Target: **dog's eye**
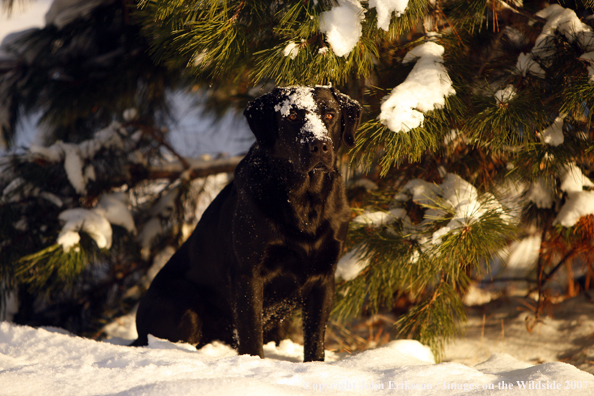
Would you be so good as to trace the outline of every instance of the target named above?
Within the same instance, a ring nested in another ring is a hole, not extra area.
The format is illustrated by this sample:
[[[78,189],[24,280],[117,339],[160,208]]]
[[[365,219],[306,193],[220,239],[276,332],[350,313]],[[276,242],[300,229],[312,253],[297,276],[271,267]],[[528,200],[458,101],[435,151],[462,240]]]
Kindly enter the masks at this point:
[[[297,120],[298,116],[296,113],[292,113],[287,117],[292,121],[293,121]]]
[[[332,120],[334,118],[334,114],[328,113],[326,115],[325,113],[325,118],[328,120]]]

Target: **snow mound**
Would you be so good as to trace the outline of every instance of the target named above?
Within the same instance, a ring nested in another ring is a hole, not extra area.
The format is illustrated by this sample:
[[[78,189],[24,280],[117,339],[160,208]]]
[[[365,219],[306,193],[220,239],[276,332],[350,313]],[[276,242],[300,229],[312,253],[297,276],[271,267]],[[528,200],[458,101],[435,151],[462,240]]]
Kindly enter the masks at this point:
[[[493,374],[497,374],[503,372],[509,371],[511,369],[522,369],[530,367],[533,367],[533,365],[525,362],[519,361],[510,355],[503,353],[494,353],[485,361],[475,366],[475,368],[480,369],[482,368],[485,373]]]
[[[1,395],[23,396],[30,395],[64,396],[107,395],[131,396],[136,395],[186,395],[190,394],[211,395],[303,395],[316,394],[343,395],[347,392],[358,394],[391,394],[395,391],[405,390],[404,394],[433,395],[501,395],[501,384],[513,385],[512,394],[540,394],[532,389],[520,390],[518,383],[529,385],[529,381],[542,386],[561,385],[560,389],[546,394],[581,396],[591,395],[594,376],[565,363],[553,363],[531,366],[504,355],[496,355],[475,367],[471,367],[456,363],[431,364],[427,348],[414,341],[398,341],[332,362],[299,363],[268,358],[264,359],[245,355],[239,356],[226,345],[214,343],[196,351],[181,345],[154,339],[151,347],[131,347],[114,345],[73,336],[2,322],[0,326],[0,370],[2,377]],[[265,348],[267,357],[272,350],[279,355],[291,355],[300,348],[289,340],[275,347],[269,344]],[[575,385],[574,389],[564,390],[565,386]]]

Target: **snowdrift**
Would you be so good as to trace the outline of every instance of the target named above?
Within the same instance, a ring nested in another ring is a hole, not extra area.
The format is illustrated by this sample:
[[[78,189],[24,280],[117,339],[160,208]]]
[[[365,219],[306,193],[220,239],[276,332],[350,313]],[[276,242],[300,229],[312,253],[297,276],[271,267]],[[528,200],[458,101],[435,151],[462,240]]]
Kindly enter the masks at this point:
[[[118,395],[122,396],[145,395],[305,395],[323,393],[329,395],[349,394],[474,395],[541,394],[584,396],[592,394],[594,387],[594,376],[565,363],[548,363],[534,366],[517,360],[507,355],[499,354],[476,366],[470,367],[457,363],[434,364],[427,348],[413,340],[393,341],[385,346],[344,357],[330,353],[326,362],[298,363],[302,356],[302,347],[286,339],[278,347],[266,345],[266,360],[248,356],[237,356],[236,352],[223,344],[212,343],[199,350],[187,344],[175,344],[153,338],[148,347],[136,348],[105,343],[59,333],[52,329],[39,329],[2,322],[0,326],[0,395],[20,396],[25,395]]]

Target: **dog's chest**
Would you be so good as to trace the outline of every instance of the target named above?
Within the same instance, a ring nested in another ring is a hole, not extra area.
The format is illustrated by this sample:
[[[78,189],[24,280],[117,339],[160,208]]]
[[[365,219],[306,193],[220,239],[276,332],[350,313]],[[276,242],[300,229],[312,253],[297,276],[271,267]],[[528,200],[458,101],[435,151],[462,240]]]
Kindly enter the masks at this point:
[[[287,214],[287,223],[293,226],[302,234],[306,234],[312,236],[317,236],[327,222],[343,217],[340,209],[346,205],[346,199],[339,194],[340,190],[334,179],[327,175],[326,176],[320,175],[320,180],[313,180],[309,179],[301,188],[293,188],[288,191],[287,196],[287,201],[284,209]]]
[[[306,196],[297,198],[293,197],[288,199],[289,204],[294,203],[294,205],[288,205],[286,209],[292,221],[288,222],[296,227],[301,234],[316,235],[323,222],[325,210],[325,204],[318,199]]]

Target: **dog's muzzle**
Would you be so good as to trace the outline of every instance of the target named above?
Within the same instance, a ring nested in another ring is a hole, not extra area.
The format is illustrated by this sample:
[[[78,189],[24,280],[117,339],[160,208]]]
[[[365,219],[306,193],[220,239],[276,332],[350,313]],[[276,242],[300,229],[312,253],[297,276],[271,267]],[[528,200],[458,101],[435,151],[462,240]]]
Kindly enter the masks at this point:
[[[332,141],[330,140],[324,140],[316,139],[307,143],[307,146],[309,157],[310,170],[319,171],[324,171],[326,172],[332,169],[333,159],[334,154],[332,148],[333,150]]]

